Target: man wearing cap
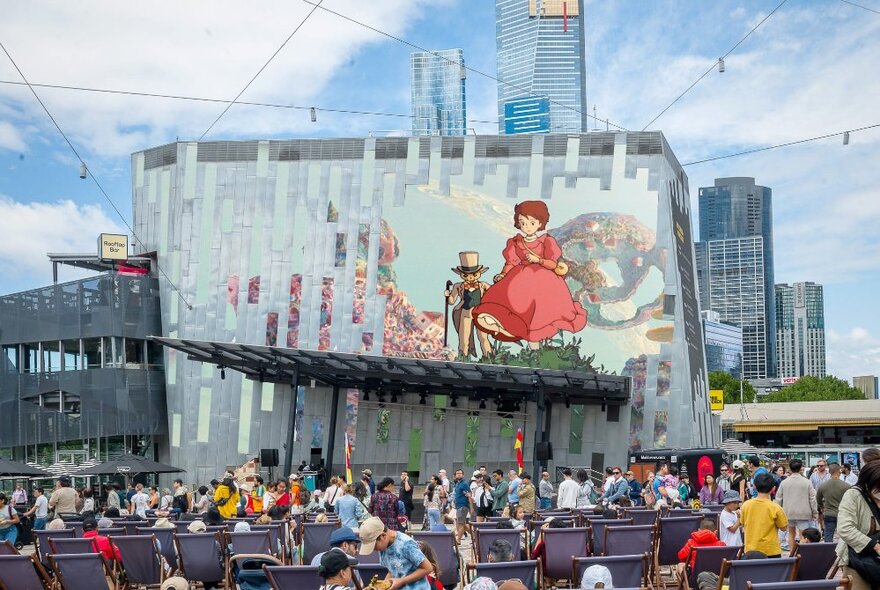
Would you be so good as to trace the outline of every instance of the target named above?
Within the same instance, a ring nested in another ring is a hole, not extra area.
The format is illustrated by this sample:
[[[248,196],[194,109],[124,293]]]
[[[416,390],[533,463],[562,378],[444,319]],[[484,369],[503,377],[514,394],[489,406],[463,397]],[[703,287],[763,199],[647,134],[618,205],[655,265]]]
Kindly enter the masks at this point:
[[[49,500],[49,507],[54,510],[56,516],[60,514],[77,512],[76,507],[77,493],[71,486],[71,482],[69,478],[63,477],[58,480],[58,486],[53,492]]]
[[[349,556],[356,557],[360,543],[356,534],[350,527],[340,527],[332,532],[330,538],[330,550],[340,550]],[[319,566],[323,557],[327,552],[323,552],[316,555],[311,562],[310,566]],[[354,577],[361,583],[359,574],[355,570]],[[354,583],[347,584],[353,587]]]
[[[380,563],[389,570],[389,577],[392,581],[392,590],[431,590],[426,578],[434,569],[415,541],[407,535],[401,532],[388,530],[379,518],[371,517],[360,526],[359,533],[361,542],[360,555],[369,555],[375,550],[380,551]]]
[[[371,496],[375,493],[376,488],[372,478],[372,473],[371,469],[364,469],[362,472],[362,480],[367,487],[369,488],[369,492]]]
[[[340,549],[335,548],[321,554],[321,559],[318,564],[318,573],[325,580],[325,584],[319,590],[334,590],[347,588],[352,586],[353,577],[357,575],[356,571],[351,569],[359,563]]]

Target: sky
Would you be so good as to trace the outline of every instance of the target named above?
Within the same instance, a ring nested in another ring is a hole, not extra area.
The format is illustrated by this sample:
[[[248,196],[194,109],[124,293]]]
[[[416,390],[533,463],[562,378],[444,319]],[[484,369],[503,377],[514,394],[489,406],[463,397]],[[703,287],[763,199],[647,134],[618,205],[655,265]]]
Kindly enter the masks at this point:
[[[41,88],[35,89],[110,198],[106,199],[91,180],[79,180],[79,162],[26,86],[0,83],[0,294],[51,284],[52,272],[46,252],[92,252],[99,232],[121,230],[131,221],[131,153],[167,142],[198,139],[224,109],[224,104]],[[209,4],[155,0],[147,12],[130,3],[95,0],[87,2],[9,3],[0,22],[0,40],[31,83],[110,89],[232,100],[314,6],[302,0],[247,3],[218,0]],[[880,123],[880,14],[837,0],[789,0],[727,58],[725,73],[711,72],[649,128],[662,131],[680,162],[685,163]],[[880,128],[852,133],[849,146],[838,137],[686,167],[694,205],[699,186],[711,186],[715,177],[748,176],[773,189],[776,282],[814,281],[824,285],[828,373],[847,379],[860,374],[880,374],[880,230],[880,197],[876,173],[880,164]],[[778,5],[779,1],[587,0],[585,13],[588,104],[604,119],[639,131]],[[410,113],[409,58],[413,48],[318,8],[241,97],[244,101],[402,114]],[[323,6],[428,49],[462,48],[469,67],[495,75],[494,2],[485,0],[324,0]],[[409,130],[407,117],[353,115],[321,111],[312,123],[307,109],[279,109],[234,105],[210,131],[206,139],[356,136]],[[470,71],[467,81],[468,118],[478,120],[496,119],[497,81]],[[9,59],[0,52],[0,81],[22,81]],[[497,134],[497,125],[472,122],[475,133]],[[880,12],[880,0],[861,0],[864,6]],[[62,270],[61,280],[76,278],[76,270]]]

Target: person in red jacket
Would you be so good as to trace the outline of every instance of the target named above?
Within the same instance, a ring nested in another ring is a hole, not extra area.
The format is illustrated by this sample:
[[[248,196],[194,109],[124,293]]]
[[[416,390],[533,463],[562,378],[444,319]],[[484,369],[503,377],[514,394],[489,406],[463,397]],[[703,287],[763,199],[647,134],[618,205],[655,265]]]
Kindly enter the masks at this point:
[[[98,524],[96,519],[92,518],[86,518],[83,522],[83,538],[88,539],[93,539],[95,546],[105,559],[110,560],[121,559],[118,549],[112,545],[107,537],[98,534]]]
[[[688,540],[678,553],[678,558],[680,562],[679,567],[680,573],[685,571],[685,565],[692,568],[697,554],[691,550],[697,547],[702,547],[725,546],[725,544],[717,538],[717,526],[716,521],[712,518],[704,518],[701,522],[699,530],[693,532]]]

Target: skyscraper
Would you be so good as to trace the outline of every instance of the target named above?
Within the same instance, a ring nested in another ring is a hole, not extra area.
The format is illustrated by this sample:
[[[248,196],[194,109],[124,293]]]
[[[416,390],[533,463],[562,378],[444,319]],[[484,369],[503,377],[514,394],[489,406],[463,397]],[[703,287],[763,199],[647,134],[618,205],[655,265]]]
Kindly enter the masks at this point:
[[[823,287],[811,282],[801,282],[790,285],[781,283],[775,286],[777,332],[776,333],[778,358],[778,378],[797,378],[807,375],[822,377],[826,375]]]
[[[505,110],[508,102],[529,98],[546,98],[549,109],[549,131],[573,133],[588,131],[584,46],[584,0],[496,0],[496,32],[498,88],[499,133],[506,133]],[[541,120],[541,113],[535,113],[536,120]]]
[[[707,370],[709,372],[723,371],[738,379],[742,377],[742,359],[743,347],[742,328],[721,322],[719,313],[711,310],[702,312],[702,320],[705,343]]]
[[[762,319],[765,325],[762,332],[767,340],[761,347],[765,356],[758,366],[749,367],[749,353],[745,353],[745,373],[747,378],[775,377],[777,372],[775,300],[774,279],[772,213],[772,189],[754,184],[756,179],[747,177],[717,178],[713,187],[699,188],[699,218],[700,238],[703,242],[756,237],[761,236],[763,280],[760,285],[764,308]],[[740,326],[729,311],[722,314],[722,320]],[[732,299],[755,300],[752,295],[731,293]],[[747,329],[744,325],[744,347],[748,340]],[[752,316],[752,310],[743,310],[744,315]],[[703,309],[718,309],[704,305]]]
[[[766,320],[764,252],[763,239],[760,235],[735,239],[703,241],[695,244],[697,278],[700,294],[701,310],[713,310],[718,313],[722,322],[740,327],[742,332],[743,375],[745,379],[763,379],[771,376],[768,370],[768,343],[775,340],[775,331],[768,331],[768,324]]]
[[[866,399],[876,399],[880,398],[880,381],[877,376],[871,375],[865,376],[853,376],[853,387],[862,391],[865,395]]]
[[[463,52],[460,48],[433,52],[416,52],[411,54],[412,132],[414,136],[442,135],[447,136],[463,136],[466,132],[466,70],[464,66]]]

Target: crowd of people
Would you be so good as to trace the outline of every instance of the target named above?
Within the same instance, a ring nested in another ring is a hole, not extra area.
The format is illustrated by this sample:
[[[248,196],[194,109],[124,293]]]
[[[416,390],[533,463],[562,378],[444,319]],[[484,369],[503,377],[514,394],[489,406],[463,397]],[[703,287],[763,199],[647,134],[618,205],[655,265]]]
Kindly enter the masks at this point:
[[[870,449],[863,454],[864,464],[859,467],[821,460],[809,471],[800,459],[765,467],[757,456],[720,465],[717,473],[704,475],[696,487],[686,471],[663,463],[642,482],[618,466],[607,467],[603,481],[593,481],[587,471],[563,469],[558,483],[545,470],[537,483],[526,473],[481,467],[466,476],[464,470],[441,470],[417,486],[406,472],[374,481],[372,470],[364,469],[358,482],[332,475],[325,490],[309,490],[300,475],[294,472],[285,480],[267,482],[255,475],[249,483],[239,482],[231,472],[192,491],[179,479],[166,489],[135,484],[126,488],[108,483],[100,499],[90,489],[76,490],[62,477],[50,494],[38,487],[29,492],[19,485],[10,497],[0,493],[0,539],[14,542],[21,519],[30,519],[34,529],[64,528],[64,515],[79,514],[84,535],[95,539],[96,548],[109,560],[119,559],[101,529],[113,525],[113,519],[152,519],[157,527],[172,527],[170,519],[191,520],[189,532],[197,533],[231,518],[251,517],[256,524],[290,520],[295,514],[311,514],[314,521],[338,519],[340,524],[330,538],[331,549],[313,557],[330,590],[351,585],[357,556],[378,551],[395,590],[441,590],[439,568],[431,547],[408,536],[411,529],[452,531],[458,544],[472,535],[471,524],[493,518],[497,528],[520,529],[526,541],[517,555],[508,542],[499,540],[488,549],[489,561],[510,561],[544,557],[543,529],[571,526],[570,519],[547,517],[539,530],[526,537],[527,522],[540,510],[589,511],[612,520],[628,507],[641,506],[657,509],[717,507],[718,518],[705,518],[679,553],[682,573],[693,563],[693,548],[707,546],[742,546],[744,558],[786,556],[797,544],[837,541],[837,554],[844,573],[852,577],[854,590],[878,586],[860,563],[861,556],[880,554],[872,523],[880,521],[880,450]],[[596,565],[584,572],[581,588],[611,587],[608,570]],[[473,590],[497,588],[520,590],[524,587],[514,579],[501,585],[479,577],[468,586]],[[717,587],[718,579],[709,572],[697,579],[701,588]],[[420,523],[413,523],[418,496],[425,511]],[[250,524],[241,521],[235,529],[247,530]]]

